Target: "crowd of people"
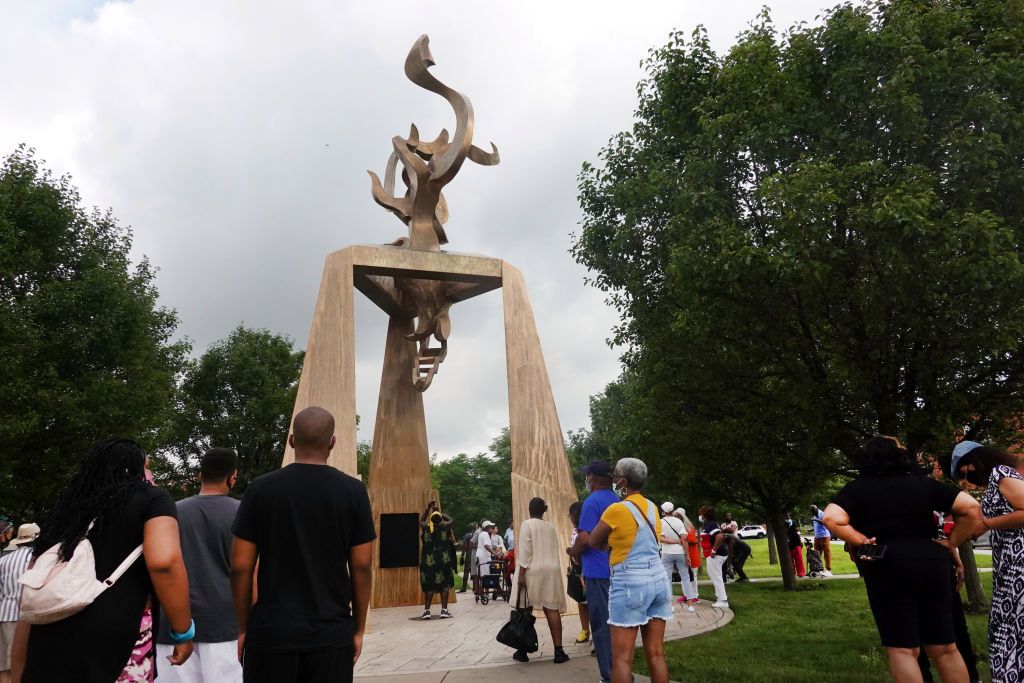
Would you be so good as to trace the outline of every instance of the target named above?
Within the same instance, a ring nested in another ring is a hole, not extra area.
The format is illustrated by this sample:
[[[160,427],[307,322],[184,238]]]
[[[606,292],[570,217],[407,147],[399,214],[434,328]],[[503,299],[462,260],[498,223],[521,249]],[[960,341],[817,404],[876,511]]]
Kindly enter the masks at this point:
[[[235,452],[213,447],[200,459],[200,493],[176,503],[151,481],[146,454],[136,442],[122,438],[100,442],[86,455],[44,525],[0,523],[0,683],[124,682],[229,682],[350,681],[361,650],[371,589],[372,548],[376,535],[366,487],[358,480],[326,465],[334,440],[334,418],[322,408],[307,408],[295,416],[289,441],[295,452],[294,463],[253,480],[240,502],[230,495],[238,471]],[[600,679],[605,683],[629,683],[638,634],[653,682],[669,681],[663,646],[666,625],[676,608],[691,612],[700,601],[696,587],[702,563],[715,590],[714,607],[728,608],[727,577],[746,582],[744,564],[752,553],[729,512],[719,521],[714,507],[700,507],[695,525],[682,507],[645,498],[648,472],[644,461],[625,457],[614,464],[595,460],[582,469],[588,496],[568,509],[573,534],[565,548],[543,498],[534,497],[518,530],[509,520],[504,533],[486,517],[457,540],[453,521],[431,500],[420,516],[420,580],[426,621],[438,596],[441,620],[453,618],[448,603],[462,554],[464,592],[470,586],[479,601],[505,587],[504,597],[543,613],[554,644],[554,663],[569,661],[562,639],[568,597],[579,605],[579,645],[591,641]],[[927,475],[896,438],[879,435],[868,442],[858,465],[860,476],[846,484],[824,509],[809,508],[814,540],[805,541],[811,574],[831,575],[833,537],[844,542],[865,583],[869,604],[896,683],[931,680],[932,665],[945,683],[980,680],[959,594],[965,573],[956,547],[990,531],[993,556],[993,589],[988,649],[993,682],[1016,682],[1024,671],[1024,465],[1017,457],[970,440],[953,450],[950,476],[985,490],[981,500]],[[38,607],[59,592],[53,584],[84,571],[103,583],[81,604],[60,603],[56,612]],[[800,525],[788,514],[785,521],[791,560],[798,575],[805,573]],[[529,662],[529,652],[519,648],[511,658]]]
[[[18,683],[143,683],[337,681],[352,680],[353,666],[360,653],[371,589],[372,543],[376,536],[367,491],[361,481],[326,465],[334,442],[334,418],[322,408],[309,408],[296,414],[289,442],[295,453],[295,463],[253,480],[240,502],[229,495],[238,474],[235,452],[213,447],[200,459],[200,493],[175,503],[167,493],[153,484],[144,450],[135,441],[114,438],[97,444],[82,460],[42,529],[23,524],[14,543],[19,549],[0,558],[0,611],[8,680]],[[65,600],[58,618],[30,611],[41,596],[52,599],[61,576],[72,577],[83,569],[104,582],[102,590],[73,609]]]
[[[960,442],[952,452],[950,475],[955,480],[967,480],[973,487],[986,487],[981,505],[970,494],[933,478],[894,436],[877,436],[868,441],[858,465],[860,476],[845,485],[823,512],[822,521],[833,535],[846,542],[863,578],[880,639],[887,652],[891,675],[896,683],[915,683],[931,679],[930,663],[944,682],[966,683],[980,680],[959,594],[965,571],[957,547],[990,531],[993,557],[993,586],[988,645],[992,682],[1005,683],[1020,680],[1024,667],[1024,465],[1019,458],[972,441]]]

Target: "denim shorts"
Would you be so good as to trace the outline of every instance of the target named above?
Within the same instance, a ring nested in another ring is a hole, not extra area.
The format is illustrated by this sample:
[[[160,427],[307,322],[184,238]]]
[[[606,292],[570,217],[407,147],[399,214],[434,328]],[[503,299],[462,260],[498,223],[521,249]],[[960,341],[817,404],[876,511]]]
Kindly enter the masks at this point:
[[[635,562],[626,561],[611,568],[608,623],[613,626],[624,627],[633,627],[646,625],[652,618],[667,620],[672,619],[672,607],[668,596],[669,586],[667,577],[661,559],[651,561]]]

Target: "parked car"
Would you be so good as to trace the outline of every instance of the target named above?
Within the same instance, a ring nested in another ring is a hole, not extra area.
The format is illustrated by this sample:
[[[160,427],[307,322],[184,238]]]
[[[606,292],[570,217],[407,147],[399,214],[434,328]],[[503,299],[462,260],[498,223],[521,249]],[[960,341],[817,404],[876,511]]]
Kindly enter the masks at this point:
[[[761,539],[766,537],[767,535],[765,528],[758,525],[750,525],[740,528],[737,532],[737,536],[742,539],[753,538]]]

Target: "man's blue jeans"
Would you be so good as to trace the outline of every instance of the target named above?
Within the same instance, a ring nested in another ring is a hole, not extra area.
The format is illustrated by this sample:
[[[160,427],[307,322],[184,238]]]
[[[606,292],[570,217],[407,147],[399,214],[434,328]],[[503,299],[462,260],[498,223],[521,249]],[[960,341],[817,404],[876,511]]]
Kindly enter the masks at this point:
[[[602,681],[607,682],[611,680],[611,662],[612,656],[609,625],[608,627],[609,610],[608,606],[610,579],[586,578],[586,594],[589,613],[592,640],[598,662],[599,670]]]

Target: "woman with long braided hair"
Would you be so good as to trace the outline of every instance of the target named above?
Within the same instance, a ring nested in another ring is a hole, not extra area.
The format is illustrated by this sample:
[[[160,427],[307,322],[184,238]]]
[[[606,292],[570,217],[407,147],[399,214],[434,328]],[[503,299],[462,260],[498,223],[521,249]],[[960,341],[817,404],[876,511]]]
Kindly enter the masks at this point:
[[[150,683],[156,674],[155,650],[151,636],[156,632],[157,601],[165,609],[173,635],[183,636],[169,660],[173,665],[184,663],[193,649],[189,634],[193,631],[189,603],[188,581],[180,548],[175,505],[168,493],[146,482],[146,455],[138,443],[125,439],[110,439],[99,443],[84,457],[35,544],[35,558],[57,545],[62,559],[69,559],[82,539],[88,539],[94,550],[97,580],[105,580],[140,544],[143,548],[143,561],[136,560],[113,585],[81,612],[47,625],[19,624],[14,653],[13,679],[25,683]]]

